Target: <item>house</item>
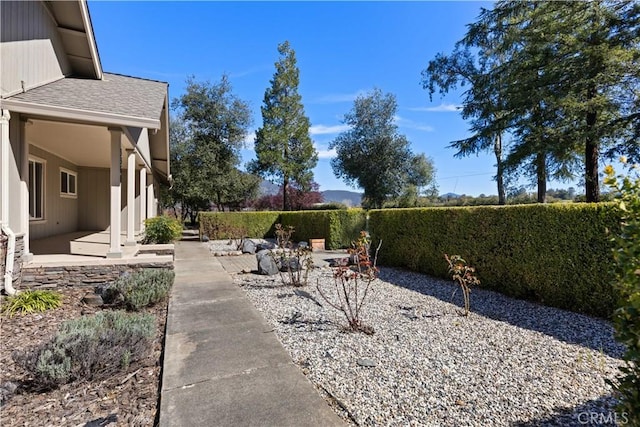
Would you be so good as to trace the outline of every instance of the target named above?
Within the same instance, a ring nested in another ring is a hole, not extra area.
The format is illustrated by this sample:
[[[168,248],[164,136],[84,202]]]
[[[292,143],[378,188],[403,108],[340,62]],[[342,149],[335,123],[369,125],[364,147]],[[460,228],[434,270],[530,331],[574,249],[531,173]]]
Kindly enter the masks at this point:
[[[156,215],[159,186],[168,183],[170,176],[168,133],[168,84],[105,72],[102,68],[86,0],[64,1],[0,1],[0,121],[1,139],[0,162],[0,222],[2,226],[0,265],[5,291],[11,290],[20,265],[27,267],[34,259],[32,247],[43,239],[70,235],[69,245],[73,244],[74,236],[95,234],[104,237],[103,251],[91,254],[105,260],[116,260],[128,257],[127,247],[135,247],[145,219]]]

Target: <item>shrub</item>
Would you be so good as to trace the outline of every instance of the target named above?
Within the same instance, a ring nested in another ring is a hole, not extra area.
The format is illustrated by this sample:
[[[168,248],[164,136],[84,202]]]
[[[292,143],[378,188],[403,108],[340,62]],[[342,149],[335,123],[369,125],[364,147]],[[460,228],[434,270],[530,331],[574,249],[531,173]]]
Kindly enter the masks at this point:
[[[200,226],[200,237],[207,236],[208,238],[218,240],[231,239],[235,237],[230,231],[239,229],[243,231],[246,236],[254,238],[274,237],[275,224],[279,222],[280,212],[200,212],[198,218]]]
[[[613,255],[615,263],[615,287],[620,295],[619,307],[614,313],[613,319],[617,339],[627,347],[624,356],[625,363],[620,369],[622,374],[617,378],[618,383],[614,385],[620,397],[619,411],[621,416],[625,417],[630,425],[640,425],[640,396],[639,392],[640,376],[640,175],[636,175],[635,180],[628,176],[621,176],[615,177],[613,168],[609,165],[605,169],[606,176],[605,183],[616,193],[616,203],[621,213],[621,230],[613,237],[614,247]]]
[[[404,267],[443,278],[448,278],[447,266],[442,261],[442,253],[464,253],[466,261],[475,267],[483,288],[491,289],[518,298],[528,299],[548,305],[608,318],[612,313],[618,296],[611,285],[611,243],[607,236],[607,229],[614,230],[618,226],[619,214],[612,204],[570,204],[435,208],[419,208],[369,211],[372,239],[384,239],[386,249],[380,256],[380,262],[385,265]]]
[[[179,220],[166,215],[145,219],[145,236],[143,242],[147,244],[165,244],[180,239],[182,235],[182,225]]]
[[[470,291],[472,285],[478,285],[481,283],[475,274],[475,268],[469,266],[465,260],[460,255],[452,255],[450,258],[446,253],[444,256],[449,266],[448,271],[454,281],[458,283],[462,289],[464,300],[464,310],[463,315],[468,316],[470,308]]]
[[[379,271],[376,265],[377,255],[382,242],[378,245],[372,260],[370,252],[370,238],[367,232],[362,231],[358,240],[353,243],[349,253],[355,262],[353,267],[347,266],[348,258],[341,264],[334,268],[334,279],[332,291],[333,297],[329,298],[326,292],[317,281],[317,290],[322,297],[329,305],[343,313],[347,321],[347,328],[354,332],[363,332],[370,335],[374,333],[373,327],[364,324],[361,318],[361,313],[366,302],[369,290],[372,283],[378,276]]]
[[[55,337],[41,345],[24,352],[14,352],[12,356],[15,362],[29,372],[36,384],[43,388],[53,388],[80,379],[99,379],[106,378],[121,370],[126,370],[130,364],[144,358],[151,349],[151,341],[156,331],[155,318],[148,314],[130,314],[119,311],[104,311],[92,316],[85,316],[62,323]]]
[[[111,286],[121,297],[123,302],[128,309],[138,311],[144,307],[151,306],[165,299],[168,295],[174,280],[175,274],[173,270],[165,269],[143,269],[130,274],[126,274],[121,277]]]
[[[60,294],[54,291],[48,290],[26,290],[14,296],[9,297],[1,310],[10,317],[18,313],[26,314],[36,312],[43,312],[50,309],[54,309],[60,307],[62,304],[62,298]]]
[[[293,226],[296,230],[296,239],[300,241],[307,241],[313,238],[324,238],[326,247],[330,249],[350,248],[351,242],[358,238],[360,230],[364,229],[366,225],[366,213],[360,209],[351,209],[347,210],[312,211],[286,212],[281,213],[280,220],[284,226]]]
[[[311,254],[311,249],[307,246],[295,246],[290,238],[295,231],[293,226],[284,227],[280,224],[276,224],[275,229],[278,249],[271,249],[270,254],[279,267],[280,275],[283,285],[306,286],[309,272],[314,266]]]

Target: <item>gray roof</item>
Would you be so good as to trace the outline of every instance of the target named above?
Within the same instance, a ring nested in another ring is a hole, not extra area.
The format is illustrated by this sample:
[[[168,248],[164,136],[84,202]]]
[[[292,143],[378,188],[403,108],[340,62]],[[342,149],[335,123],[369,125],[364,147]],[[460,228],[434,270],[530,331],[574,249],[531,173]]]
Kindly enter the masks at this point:
[[[13,96],[7,99],[42,105],[102,113],[106,113],[138,118],[156,120],[160,119],[168,87],[167,83],[125,76],[116,74],[104,73],[103,80],[99,80],[68,77],[30,90]]]

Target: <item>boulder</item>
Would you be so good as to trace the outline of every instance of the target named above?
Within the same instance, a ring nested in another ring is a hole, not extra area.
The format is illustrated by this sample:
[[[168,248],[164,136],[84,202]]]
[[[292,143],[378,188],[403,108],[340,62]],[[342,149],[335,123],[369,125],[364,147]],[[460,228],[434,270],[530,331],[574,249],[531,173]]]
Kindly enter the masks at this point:
[[[102,306],[104,303],[102,298],[99,294],[93,293],[88,293],[82,298],[82,302],[87,305],[92,306]]]
[[[278,267],[275,261],[268,250],[262,250],[256,253],[256,257],[258,266],[258,274],[265,275],[273,275],[278,274]]]
[[[241,246],[241,250],[243,254],[255,254],[256,252],[256,245],[253,241],[249,239],[246,239],[242,241]]]
[[[256,251],[266,250],[270,250],[277,249],[277,245],[275,243],[269,242],[263,242],[256,245]]]

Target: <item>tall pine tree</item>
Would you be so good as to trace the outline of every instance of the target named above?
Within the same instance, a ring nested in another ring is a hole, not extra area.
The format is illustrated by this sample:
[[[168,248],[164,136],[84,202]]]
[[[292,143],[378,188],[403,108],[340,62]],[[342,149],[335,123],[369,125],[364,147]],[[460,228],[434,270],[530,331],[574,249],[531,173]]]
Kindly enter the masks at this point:
[[[262,109],[263,125],[256,133],[255,149],[257,158],[248,165],[249,170],[282,186],[283,200],[283,211],[291,208],[288,198],[289,188],[293,183],[299,188],[309,192],[313,179],[312,169],[317,165],[318,157],[309,135],[310,122],[305,113],[300,94],[298,93],[299,75],[295,53],[287,41],[277,46],[281,58],[275,63],[276,71],[270,82],[271,86],[265,92]]]

